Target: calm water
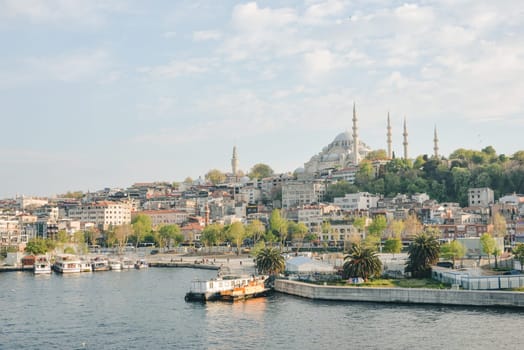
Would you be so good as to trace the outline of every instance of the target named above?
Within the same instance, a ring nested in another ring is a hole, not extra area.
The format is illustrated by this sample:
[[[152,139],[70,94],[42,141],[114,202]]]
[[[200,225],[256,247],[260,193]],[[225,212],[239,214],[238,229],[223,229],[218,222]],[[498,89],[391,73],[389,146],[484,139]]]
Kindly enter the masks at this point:
[[[524,343],[524,312],[501,309],[442,307],[427,307],[362,303],[317,302],[280,294],[264,299],[256,299],[238,303],[186,303],[183,298],[193,277],[212,278],[216,272],[189,269],[151,269],[71,275],[34,276],[30,273],[0,273],[0,349],[292,349],[521,349]]]

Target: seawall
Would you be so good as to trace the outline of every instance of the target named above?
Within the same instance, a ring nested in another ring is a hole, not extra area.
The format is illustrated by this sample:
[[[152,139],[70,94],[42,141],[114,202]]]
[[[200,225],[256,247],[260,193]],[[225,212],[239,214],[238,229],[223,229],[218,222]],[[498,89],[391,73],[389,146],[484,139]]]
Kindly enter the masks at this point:
[[[394,303],[419,304],[431,304],[475,306],[513,307],[524,308],[524,293],[518,292],[467,290],[450,290],[406,288],[378,288],[331,286],[316,285],[295,281],[277,279],[275,282],[275,291],[316,300],[352,301],[367,302]]]
[[[156,267],[177,268],[193,268],[200,269],[215,270],[219,270],[220,266],[216,265],[204,264],[197,263],[181,262],[150,262],[149,265],[151,267]]]

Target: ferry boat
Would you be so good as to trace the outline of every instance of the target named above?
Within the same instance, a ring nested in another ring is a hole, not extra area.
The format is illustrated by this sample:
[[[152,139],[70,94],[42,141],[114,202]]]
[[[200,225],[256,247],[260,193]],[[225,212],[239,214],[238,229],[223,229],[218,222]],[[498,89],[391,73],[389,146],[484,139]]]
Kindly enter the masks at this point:
[[[126,258],[124,258],[121,263],[121,268],[124,269],[133,269],[135,267],[135,263],[131,260]]]
[[[53,268],[56,272],[63,273],[77,273],[81,272],[81,260],[74,255],[66,254],[62,255],[58,255],[54,264]]]
[[[47,256],[39,256],[35,259],[34,268],[34,274],[48,274],[52,273],[51,264]]]
[[[81,260],[81,272],[93,272],[91,262],[86,260]]]
[[[146,260],[144,259],[140,259],[138,260],[137,260],[134,266],[137,269],[141,269],[148,268],[148,264]]]
[[[209,280],[196,280],[192,281],[190,291],[185,296],[185,301],[199,301],[201,302],[223,300],[221,301],[235,301],[258,297],[267,296],[271,289],[268,285],[268,276],[253,276],[224,276]]]
[[[105,260],[107,259],[97,257],[93,260],[92,261],[92,268],[93,272],[105,271],[109,271],[110,270],[110,266],[108,260]]]
[[[120,261],[112,259],[110,259],[109,262],[109,266],[111,270],[121,270],[122,268],[122,263]]]

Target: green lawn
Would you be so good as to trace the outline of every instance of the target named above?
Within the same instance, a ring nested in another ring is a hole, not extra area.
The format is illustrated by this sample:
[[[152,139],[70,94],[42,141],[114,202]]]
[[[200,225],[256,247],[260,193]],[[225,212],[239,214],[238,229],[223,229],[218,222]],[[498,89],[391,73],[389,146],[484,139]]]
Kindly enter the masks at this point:
[[[328,283],[328,285],[348,286],[359,287],[377,287],[396,288],[394,287],[403,288],[419,288],[442,289],[449,289],[450,285],[439,282],[428,278],[426,279],[414,279],[378,279],[370,280],[367,282],[356,285],[348,284],[344,281],[340,281],[336,283]]]

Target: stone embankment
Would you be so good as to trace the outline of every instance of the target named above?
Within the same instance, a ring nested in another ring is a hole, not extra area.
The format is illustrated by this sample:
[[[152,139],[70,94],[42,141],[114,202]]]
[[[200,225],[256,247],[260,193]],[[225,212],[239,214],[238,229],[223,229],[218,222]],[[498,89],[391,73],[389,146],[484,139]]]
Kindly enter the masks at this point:
[[[195,268],[199,269],[218,270],[220,269],[220,266],[215,265],[211,264],[196,263],[186,262],[151,262],[148,264],[152,267],[157,267],[178,268]]]
[[[287,294],[318,300],[350,301],[390,303],[455,305],[470,306],[511,307],[524,308],[524,293],[520,292],[490,291],[449,290],[431,289],[401,288],[373,288],[317,285],[294,281],[278,279],[275,282],[275,290]]]

